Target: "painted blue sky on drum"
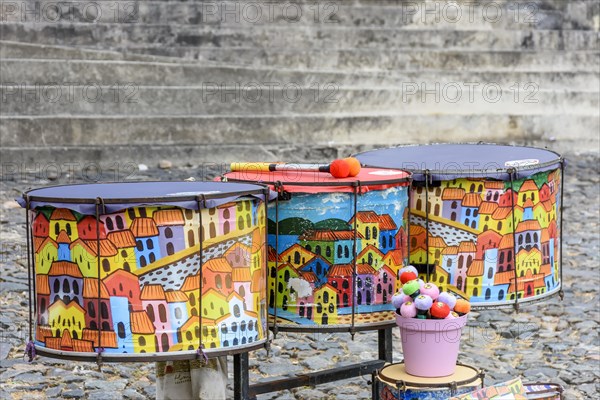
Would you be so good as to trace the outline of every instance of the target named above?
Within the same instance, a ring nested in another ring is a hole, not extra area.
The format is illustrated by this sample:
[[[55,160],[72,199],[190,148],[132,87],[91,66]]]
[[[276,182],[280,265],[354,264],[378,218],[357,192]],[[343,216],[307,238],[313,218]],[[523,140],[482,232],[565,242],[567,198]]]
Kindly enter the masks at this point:
[[[286,218],[291,217],[300,217],[310,220],[314,222],[326,219],[338,219],[349,221],[353,215],[353,194],[349,193],[324,193],[320,194],[292,194],[296,207],[286,209]],[[361,209],[369,209],[379,214],[389,214],[393,216],[398,215],[401,217],[404,210],[408,203],[408,196],[407,191],[399,187],[395,187],[381,191],[373,191],[360,195]],[[400,218],[395,220],[398,226],[402,225]],[[269,216],[273,218],[274,214]]]

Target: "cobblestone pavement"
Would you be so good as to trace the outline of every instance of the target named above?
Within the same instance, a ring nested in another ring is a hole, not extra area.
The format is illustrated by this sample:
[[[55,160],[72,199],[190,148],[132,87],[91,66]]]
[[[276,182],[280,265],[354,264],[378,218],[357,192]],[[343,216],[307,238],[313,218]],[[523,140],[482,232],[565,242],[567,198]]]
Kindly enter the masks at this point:
[[[472,314],[461,345],[460,361],[487,370],[486,383],[496,383],[516,376],[528,381],[548,381],[562,384],[566,389],[566,399],[591,399],[600,397],[599,287],[600,283],[599,220],[599,160],[597,155],[566,156],[570,162],[566,171],[564,253],[564,301],[554,298],[535,305],[524,306],[518,315],[511,310],[490,310]],[[86,181],[80,176],[55,176],[50,169],[37,173],[4,175],[2,179],[0,230],[1,234],[0,293],[0,399],[140,399],[153,398],[155,393],[154,363],[131,363],[105,364],[99,369],[94,363],[65,361],[38,357],[32,364],[23,360],[24,343],[28,335],[27,311],[28,307],[24,212],[11,201],[27,188]],[[377,355],[377,334],[373,332],[358,333],[353,342],[348,334],[280,334],[272,344],[270,354],[263,350],[252,352],[250,360],[250,377],[252,381],[284,375],[289,375],[375,359]],[[259,399],[370,399],[370,377],[366,377],[322,385],[312,388],[299,388],[260,396]],[[188,168],[168,169],[150,168],[127,178],[138,180],[175,180],[197,175],[198,166]],[[398,330],[394,328],[394,361],[401,360]],[[230,378],[233,370],[230,363]]]

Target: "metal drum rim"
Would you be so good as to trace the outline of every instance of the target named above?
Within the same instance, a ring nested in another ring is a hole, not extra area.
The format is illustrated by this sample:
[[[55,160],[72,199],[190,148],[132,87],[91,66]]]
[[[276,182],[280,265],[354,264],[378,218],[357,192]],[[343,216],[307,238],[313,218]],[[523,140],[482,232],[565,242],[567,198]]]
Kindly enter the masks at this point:
[[[80,352],[57,350],[35,344],[35,348],[37,355],[44,356],[49,358],[82,361],[96,362],[98,361],[114,363],[121,362],[144,362],[167,361],[202,359],[197,351],[188,351],[144,353],[110,353],[104,352],[100,353]],[[209,349],[203,350],[204,354],[209,358],[246,353],[250,351],[258,350],[265,347],[266,343],[271,341],[271,337],[263,339],[253,342],[252,345],[244,345],[229,349]]]
[[[451,389],[453,385],[460,386],[472,383],[477,383],[478,380],[482,380],[482,371],[475,368],[475,367],[465,364],[457,363],[456,365],[469,369],[475,372],[474,377],[461,381],[456,381],[445,383],[421,383],[406,381],[391,380],[391,379],[382,376],[382,371],[387,368],[404,363],[405,362],[400,362],[387,365],[377,371],[377,378],[381,381],[392,386],[397,389],[397,385],[400,381],[405,384],[406,389],[412,390],[417,389],[423,389],[428,388],[441,390],[446,389]]]
[[[241,196],[259,194],[263,194],[268,187],[259,183],[243,182],[258,187],[254,190],[240,190],[235,192],[225,193],[212,193],[182,196],[137,197],[135,198],[118,198],[102,197],[102,202],[106,204],[133,204],[158,202],[168,200],[168,203],[175,203],[185,201],[195,201],[200,197],[209,200],[230,197],[234,195]],[[186,181],[137,181],[135,182],[107,182],[71,184],[48,186],[49,187],[31,189],[23,193],[31,201],[39,201],[75,204],[94,204],[99,200],[96,198],[73,198],[55,197],[32,195],[29,193],[51,188],[53,189],[57,188],[68,187],[92,185],[106,185],[113,184],[124,185],[141,183],[158,184],[174,182],[179,183],[183,183]],[[229,182],[221,182],[226,185]],[[210,184],[210,181],[205,182]]]
[[[381,150],[385,150],[401,148],[437,146],[452,145],[462,145],[475,146],[479,145],[505,147],[522,148],[526,148],[545,151],[553,154],[559,157],[555,160],[537,164],[530,166],[513,167],[499,168],[495,170],[480,170],[476,169],[462,170],[436,170],[432,169],[426,170],[421,169],[399,168],[398,169],[409,171],[414,175],[429,173],[440,175],[455,175],[466,172],[479,174],[483,174],[491,172],[509,172],[510,170],[521,171],[535,170],[548,167],[555,165],[560,169],[560,164],[564,161],[563,156],[552,150],[531,146],[512,145],[483,142],[459,142],[457,143],[440,143],[418,144],[412,144],[393,146],[373,149],[353,154],[353,157],[359,156],[363,154],[370,153]],[[373,165],[367,165],[367,167],[378,167]],[[486,178],[484,176],[475,178]]]

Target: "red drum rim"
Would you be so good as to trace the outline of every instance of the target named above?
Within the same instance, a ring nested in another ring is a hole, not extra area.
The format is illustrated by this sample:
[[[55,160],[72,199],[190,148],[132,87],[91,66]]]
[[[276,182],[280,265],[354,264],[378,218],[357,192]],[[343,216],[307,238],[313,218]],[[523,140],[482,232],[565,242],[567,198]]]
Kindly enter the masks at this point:
[[[335,178],[326,173],[320,172],[296,171],[261,172],[256,171],[248,172],[228,172],[221,177],[227,182],[244,183],[265,184],[276,190],[285,186],[285,191],[295,193],[349,192],[353,192],[357,189],[362,192],[385,189],[398,186],[408,186],[412,181],[412,173],[406,170],[394,168],[375,168],[362,168],[360,174],[354,177],[342,178]]]

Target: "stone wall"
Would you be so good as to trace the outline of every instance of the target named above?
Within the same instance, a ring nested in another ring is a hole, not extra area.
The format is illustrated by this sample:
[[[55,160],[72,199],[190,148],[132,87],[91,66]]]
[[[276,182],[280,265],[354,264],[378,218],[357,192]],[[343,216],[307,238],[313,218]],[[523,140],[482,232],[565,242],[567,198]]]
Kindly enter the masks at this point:
[[[368,148],[410,143],[483,141],[543,146],[562,152],[598,152],[600,124],[600,7],[597,1],[502,0],[458,1],[299,1],[280,3],[256,1],[116,1],[65,3],[26,0],[0,3],[0,61],[2,100],[0,118],[1,160],[20,167],[41,163],[156,163],[164,158],[179,164],[221,163],[236,160],[326,160]]]

